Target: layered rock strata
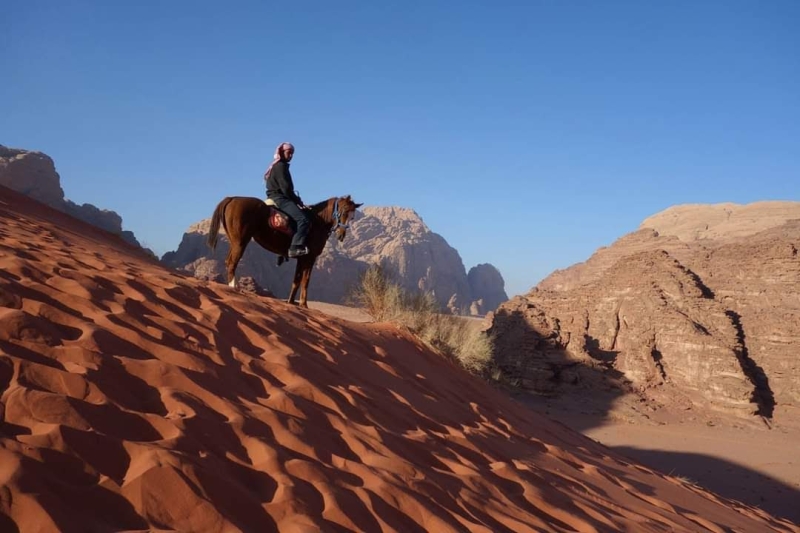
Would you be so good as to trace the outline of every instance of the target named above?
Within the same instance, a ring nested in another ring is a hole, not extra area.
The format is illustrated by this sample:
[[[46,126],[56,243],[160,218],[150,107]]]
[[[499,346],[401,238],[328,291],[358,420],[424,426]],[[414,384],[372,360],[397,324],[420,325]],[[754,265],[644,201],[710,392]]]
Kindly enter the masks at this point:
[[[743,414],[757,413],[767,417],[800,412],[800,258],[800,203],[766,202],[747,206],[678,206],[646,220],[641,229],[596,252],[588,261],[552,274],[526,295],[502,305],[492,319],[492,329],[498,336],[497,356],[499,364],[526,388],[553,393],[575,384],[594,386],[597,376],[618,378],[616,384],[668,405],[688,407],[703,404],[715,409]]]

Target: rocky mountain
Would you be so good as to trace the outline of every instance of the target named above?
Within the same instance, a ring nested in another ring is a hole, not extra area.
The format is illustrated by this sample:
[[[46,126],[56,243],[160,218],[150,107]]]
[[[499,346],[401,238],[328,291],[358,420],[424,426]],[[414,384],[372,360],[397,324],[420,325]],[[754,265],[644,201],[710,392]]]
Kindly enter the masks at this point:
[[[501,305],[492,318],[491,329],[498,334],[497,361],[508,375],[527,388],[553,394],[577,386],[595,387],[599,384],[622,387],[658,404],[688,409],[698,405],[739,414],[760,414],[770,419],[800,415],[800,257],[800,202],[762,202],[743,206],[733,204],[677,206],[644,220],[639,230],[596,252],[588,261],[552,274],[526,295]]]
[[[415,211],[399,207],[367,207],[356,213],[344,243],[331,240],[315,265],[310,288],[311,299],[335,303],[346,302],[351,289],[356,284],[361,273],[371,264],[381,264],[405,289],[432,292],[441,306],[455,313],[481,315],[494,309],[507,298],[502,277],[495,267],[487,264],[476,266],[467,273],[460,256],[441,236],[431,231]],[[211,254],[205,243],[210,220],[206,219],[191,226],[184,235],[178,249],[163,256],[162,261],[170,266],[190,271],[197,277],[216,278],[224,275],[224,261],[228,246],[223,238],[215,253]],[[292,264],[277,266],[275,256],[252,243],[247,249],[237,271],[237,275],[251,276],[263,287],[279,297],[287,296],[294,268]]]
[[[22,193],[34,199],[119,236],[128,243],[141,247],[133,232],[122,230],[122,219],[116,212],[98,208],[91,204],[79,205],[65,198],[59,175],[51,158],[44,153],[10,148],[0,145],[0,185]],[[146,250],[152,255],[152,251]]]

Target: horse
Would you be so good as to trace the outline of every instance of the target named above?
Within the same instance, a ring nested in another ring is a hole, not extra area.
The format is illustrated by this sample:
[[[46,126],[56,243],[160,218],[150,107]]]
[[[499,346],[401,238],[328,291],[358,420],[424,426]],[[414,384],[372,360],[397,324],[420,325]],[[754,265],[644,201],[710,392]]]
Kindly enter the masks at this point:
[[[264,200],[251,197],[225,197],[216,207],[212,216],[211,225],[207,240],[207,244],[213,252],[216,247],[220,225],[225,231],[230,242],[230,248],[226,257],[227,281],[231,287],[235,287],[235,270],[251,238],[265,249],[279,255],[279,265],[287,254],[291,241],[291,231],[282,231],[272,226],[269,220],[271,216],[277,209],[266,204]],[[357,208],[364,204],[354,202],[349,195],[344,197],[334,197],[310,206],[307,212],[311,221],[311,225],[307,239],[308,254],[298,257],[291,289],[287,302],[294,304],[298,286],[301,290],[299,306],[307,308],[307,290],[312,269],[317,258],[322,252],[331,233],[335,231],[339,242],[343,241],[349,226],[348,221]]]

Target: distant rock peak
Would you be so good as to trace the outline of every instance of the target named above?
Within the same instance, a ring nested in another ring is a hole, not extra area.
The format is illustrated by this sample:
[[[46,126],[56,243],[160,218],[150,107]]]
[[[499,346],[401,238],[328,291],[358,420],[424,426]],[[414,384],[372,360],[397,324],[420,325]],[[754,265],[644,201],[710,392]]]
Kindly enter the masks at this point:
[[[122,218],[114,211],[98,208],[91,204],[78,204],[66,199],[61,184],[61,179],[51,158],[42,152],[10,148],[0,145],[0,184],[93,225],[120,236],[125,241],[138,247],[142,247],[132,232],[122,230]],[[155,257],[152,251],[145,249],[150,254]]]

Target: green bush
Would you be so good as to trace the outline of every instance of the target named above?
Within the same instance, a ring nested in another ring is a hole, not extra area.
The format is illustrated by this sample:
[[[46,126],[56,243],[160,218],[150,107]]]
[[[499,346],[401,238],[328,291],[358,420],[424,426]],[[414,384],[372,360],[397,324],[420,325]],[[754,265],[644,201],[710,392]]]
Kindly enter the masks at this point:
[[[442,313],[441,309],[432,294],[420,292],[409,292],[400,287],[381,266],[376,265],[368,268],[361,277],[359,283],[351,295],[351,302],[364,309],[377,321],[387,321],[394,322],[406,328],[428,345],[454,359],[469,372],[489,378],[494,375],[492,361],[493,339],[478,328],[478,323],[466,318]]]

